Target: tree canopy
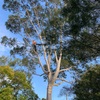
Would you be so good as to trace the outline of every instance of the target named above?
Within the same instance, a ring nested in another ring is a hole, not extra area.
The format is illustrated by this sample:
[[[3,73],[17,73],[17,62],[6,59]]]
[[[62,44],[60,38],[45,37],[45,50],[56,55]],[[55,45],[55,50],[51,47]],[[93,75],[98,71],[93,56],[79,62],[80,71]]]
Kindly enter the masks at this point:
[[[63,9],[63,14],[66,18],[67,20],[67,24],[65,28],[65,35],[69,36],[71,37],[71,41],[70,39],[69,44],[67,48],[65,44],[65,49],[65,51],[64,49],[65,56],[68,51],[68,55],[73,58],[78,59],[81,61],[88,61],[100,56],[100,49],[99,51],[100,45],[100,14],[100,1],[98,0],[64,0],[66,5]]]
[[[73,92],[76,96],[75,95],[75,100],[90,100],[88,99],[93,100],[99,100],[100,98],[100,84],[99,86],[100,80],[100,65],[95,65],[97,66],[94,66],[88,70],[86,71],[88,72],[86,72],[81,76],[79,80],[76,81],[73,87],[73,91],[75,92]]]
[[[8,66],[0,66],[0,100],[8,100],[6,99],[13,100],[29,100],[27,99],[33,100],[37,100],[38,98],[38,97],[34,92],[32,89],[32,87],[30,83],[27,79],[25,73],[24,73],[20,71],[15,71]]]

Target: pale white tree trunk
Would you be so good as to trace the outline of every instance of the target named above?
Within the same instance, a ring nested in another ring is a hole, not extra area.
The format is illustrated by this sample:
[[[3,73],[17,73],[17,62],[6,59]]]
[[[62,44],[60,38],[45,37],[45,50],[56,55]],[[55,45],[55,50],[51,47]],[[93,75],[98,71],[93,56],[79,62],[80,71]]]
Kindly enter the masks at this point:
[[[48,76],[48,80],[47,78],[48,82],[47,91],[47,96],[46,100],[52,100],[52,92],[53,86],[57,86],[60,85],[63,81],[67,82],[63,79],[58,79],[62,81],[61,82],[57,84],[55,84],[55,81],[58,80],[57,78],[60,72],[62,72],[70,69],[71,68],[64,69],[60,69],[61,65],[60,67],[61,63],[62,55],[62,27],[64,26],[61,26],[61,30],[60,43],[60,47],[61,47],[59,51],[60,51],[60,52],[59,56],[60,55],[58,58],[57,51],[56,49],[54,52],[54,53],[56,61],[56,68],[55,72],[52,72],[51,68],[50,64],[51,66],[51,58],[52,60],[51,52],[49,53],[48,54],[45,47],[46,46],[42,45],[44,59],[47,67],[47,69],[45,69],[42,63],[39,55],[37,51],[34,50],[34,51],[38,58],[38,60],[42,70],[43,70],[43,74],[42,75],[38,75],[40,76],[44,75],[44,74]],[[42,37],[40,33],[37,29],[30,17],[30,14],[26,8],[26,12],[29,18],[30,22],[35,30],[37,35],[41,42],[43,44],[45,43],[42,38]],[[37,24],[39,27],[39,29],[41,29],[39,24],[39,20],[37,18]],[[37,16],[36,11],[35,13],[36,18]],[[52,47],[51,50],[52,52]]]
[[[48,75],[48,80],[47,93],[47,100],[52,100],[52,91],[53,87],[55,84],[55,82],[58,76],[60,70],[60,66],[62,54],[61,54],[59,58],[59,60],[57,60],[57,65],[56,70],[53,76],[51,70],[50,73]]]
[[[53,86],[49,83],[48,82],[47,91],[47,100],[52,100],[52,92]]]

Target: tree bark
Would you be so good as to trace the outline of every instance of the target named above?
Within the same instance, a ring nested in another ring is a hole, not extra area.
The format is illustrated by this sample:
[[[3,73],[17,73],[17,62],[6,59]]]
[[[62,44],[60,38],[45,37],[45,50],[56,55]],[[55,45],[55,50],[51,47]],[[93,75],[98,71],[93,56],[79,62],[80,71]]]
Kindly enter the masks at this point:
[[[45,100],[52,100],[52,90],[53,86],[49,83],[48,82],[47,93],[47,99]]]

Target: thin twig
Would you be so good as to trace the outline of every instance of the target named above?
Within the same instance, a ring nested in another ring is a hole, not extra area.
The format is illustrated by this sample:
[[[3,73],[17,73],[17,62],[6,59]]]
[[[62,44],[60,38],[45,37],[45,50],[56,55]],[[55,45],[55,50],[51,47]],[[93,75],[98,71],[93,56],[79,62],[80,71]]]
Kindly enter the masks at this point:
[[[65,82],[63,81],[60,82],[56,84],[54,84],[54,86],[58,86],[62,84],[63,83]]]
[[[34,73],[34,75],[40,76],[40,77],[44,75],[46,73],[40,74]]]
[[[63,81],[68,83],[73,84],[73,82],[70,82],[66,80],[63,78],[58,78],[55,80],[58,80]]]

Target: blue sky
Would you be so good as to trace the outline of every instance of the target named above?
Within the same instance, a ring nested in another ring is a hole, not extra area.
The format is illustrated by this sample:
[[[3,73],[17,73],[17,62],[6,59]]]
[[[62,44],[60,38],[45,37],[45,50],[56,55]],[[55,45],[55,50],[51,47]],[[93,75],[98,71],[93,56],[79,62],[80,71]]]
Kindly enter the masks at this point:
[[[9,15],[9,12],[6,11],[2,9],[3,0],[0,0],[0,39],[2,36],[6,36],[5,35],[9,37],[15,37],[11,32],[6,29],[5,22],[6,22]],[[38,76],[34,76],[33,79],[32,83],[33,83],[34,88],[35,92],[39,95],[40,98],[46,98],[46,94],[47,82],[44,82],[43,78]],[[59,86],[58,87],[54,87],[53,89],[52,100],[64,100],[67,98],[65,97],[58,97],[60,89],[61,89],[63,85],[67,85],[65,84]],[[8,47],[4,47],[4,46],[0,44],[0,56],[5,55],[6,56],[10,56],[9,52],[10,48]],[[41,71],[41,69],[39,69],[36,71],[40,73]],[[69,80],[70,76],[68,76],[68,80]],[[68,100],[72,100],[70,98],[70,96]],[[16,37],[19,38],[19,36]]]

